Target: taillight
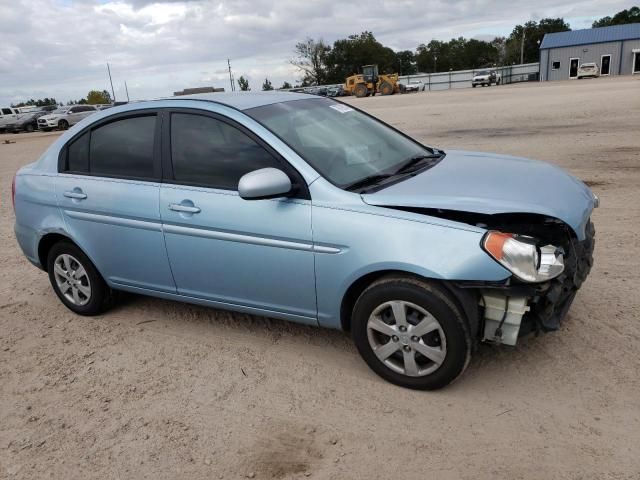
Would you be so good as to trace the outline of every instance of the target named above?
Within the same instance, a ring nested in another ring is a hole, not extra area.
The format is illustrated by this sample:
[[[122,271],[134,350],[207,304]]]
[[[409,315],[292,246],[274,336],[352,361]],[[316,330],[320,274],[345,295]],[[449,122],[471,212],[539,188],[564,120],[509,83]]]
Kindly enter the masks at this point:
[[[15,213],[15,202],[16,184],[16,176],[14,175],[12,183],[12,203],[14,211]]]

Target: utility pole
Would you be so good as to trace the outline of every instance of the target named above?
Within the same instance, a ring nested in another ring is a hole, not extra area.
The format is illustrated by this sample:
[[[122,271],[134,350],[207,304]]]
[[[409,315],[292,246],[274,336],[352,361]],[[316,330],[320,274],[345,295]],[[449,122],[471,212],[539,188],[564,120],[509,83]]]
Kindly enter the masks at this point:
[[[129,100],[129,95],[128,90],[127,83],[125,80],[124,85],[125,85],[125,89],[127,97],[127,101],[129,104],[130,98]]]
[[[520,62],[521,66],[524,62],[523,63],[524,50],[524,44],[526,33],[526,27],[523,27],[523,32],[521,42]]]
[[[235,91],[235,87],[233,81],[232,73],[231,70],[230,61],[228,58],[228,67],[230,83],[231,91]]]
[[[112,94],[114,104],[116,101],[115,93],[114,91],[111,74],[110,71],[110,67],[108,63],[107,62],[107,66],[109,78],[111,86]]]

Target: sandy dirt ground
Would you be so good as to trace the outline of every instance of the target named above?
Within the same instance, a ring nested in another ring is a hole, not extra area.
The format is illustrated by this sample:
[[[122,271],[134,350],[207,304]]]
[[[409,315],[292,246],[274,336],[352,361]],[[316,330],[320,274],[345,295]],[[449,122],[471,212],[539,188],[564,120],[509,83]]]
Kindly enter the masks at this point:
[[[12,174],[45,150],[58,134],[0,135],[0,478],[115,479],[141,478],[160,479],[190,478],[447,479],[640,479],[640,119],[640,79],[630,77],[471,89],[348,100],[424,141],[444,149],[461,148],[534,157],[557,163],[593,186],[603,205],[593,214],[597,230],[596,264],[559,332],[525,339],[515,349],[482,347],[459,382],[435,393],[414,392],[387,384],[372,373],[360,359],[347,334],[143,297],[127,296],[119,306],[104,316],[84,319],[67,311],[52,293],[47,276],[24,260],[14,238],[10,195]]]

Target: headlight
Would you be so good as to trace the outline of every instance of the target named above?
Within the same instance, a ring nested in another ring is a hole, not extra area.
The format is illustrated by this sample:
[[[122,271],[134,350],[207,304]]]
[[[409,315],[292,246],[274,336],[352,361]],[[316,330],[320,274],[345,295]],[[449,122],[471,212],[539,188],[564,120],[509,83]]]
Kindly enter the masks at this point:
[[[531,237],[493,231],[489,231],[485,236],[482,243],[483,247],[493,258],[510,271],[518,278],[527,282],[543,282],[556,277],[564,271],[563,250],[551,245],[538,247],[535,239]]]

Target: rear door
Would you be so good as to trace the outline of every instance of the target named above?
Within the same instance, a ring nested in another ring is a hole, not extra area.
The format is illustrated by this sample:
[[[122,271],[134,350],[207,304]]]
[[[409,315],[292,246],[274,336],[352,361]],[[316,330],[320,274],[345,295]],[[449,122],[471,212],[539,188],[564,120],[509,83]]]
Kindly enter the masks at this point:
[[[56,180],[56,196],[70,234],[79,246],[91,259],[108,282],[118,287],[141,288],[173,293],[175,288],[166,253],[159,212],[159,196],[161,172],[160,152],[160,122],[156,111],[151,110],[114,116],[77,134],[62,152],[59,163],[59,174]]]
[[[225,117],[196,110],[166,110],[163,122],[163,152],[165,179],[161,191],[160,209],[171,268],[180,294],[281,317],[316,325],[316,300],[311,221],[311,203],[305,181],[290,165],[250,132]],[[299,193],[293,198],[246,200],[239,196],[237,189],[239,178],[247,172],[266,167],[274,167],[285,171],[299,187]]]

